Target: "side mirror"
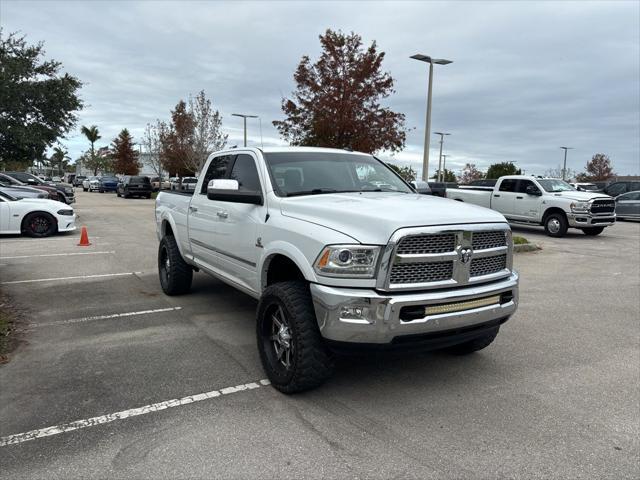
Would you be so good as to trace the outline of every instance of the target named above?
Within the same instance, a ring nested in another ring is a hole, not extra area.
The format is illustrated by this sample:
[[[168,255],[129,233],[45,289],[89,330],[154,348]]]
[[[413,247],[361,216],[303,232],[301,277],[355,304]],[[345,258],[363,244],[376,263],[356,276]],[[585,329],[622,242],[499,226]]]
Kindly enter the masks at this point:
[[[538,188],[533,185],[530,185],[526,187],[526,193],[529,195],[540,196],[542,195]]]
[[[237,180],[227,179],[219,179],[217,180],[212,180],[208,183],[207,190],[207,198],[210,200],[215,200],[228,202],[263,205],[263,199],[261,191],[249,191],[239,190],[239,184]]]

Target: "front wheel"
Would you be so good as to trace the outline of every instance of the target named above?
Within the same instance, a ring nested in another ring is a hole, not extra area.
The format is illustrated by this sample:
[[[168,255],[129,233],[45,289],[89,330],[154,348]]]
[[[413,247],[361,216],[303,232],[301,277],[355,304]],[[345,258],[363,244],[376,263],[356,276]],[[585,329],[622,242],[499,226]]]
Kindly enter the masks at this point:
[[[495,339],[499,331],[499,327],[490,333],[467,342],[463,343],[447,348],[447,351],[453,354],[458,355],[463,355],[470,354],[483,349],[490,345]]]
[[[57,226],[55,218],[51,215],[45,212],[34,212],[25,217],[23,228],[24,233],[31,237],[39,238],[51,236],[55,233]]]
[[[603,232],[604,231],[604,227],[591,227],[587,228],[583,228],[582,230],[586,236],[596,236]]]
[[[83,187],[83,191],[86,192],[88,191],[88,189]]]
[[[262,365],[272,385],[280,391],[287,394],[304,391],[317,387],[330,377],[333,371],[333,361],[330,353],[326,347],[319,330],[308,284],[292,281],[273,284],[266,288],[259,302],[257,316],[257,341]]]
[[[158,265],[161,287],[165,294],[172,296],[188,293],[191,288],[193,273],[191,266],[186,263],[181,255],[176,241],[174,236],[164,236],[160,243],[158,254]]]
[[[566,234],[568,227],[568,223],[565,215],[561,213],[552,213],[546,217],[544,225],[547,234],[552,237],[562,237]]]

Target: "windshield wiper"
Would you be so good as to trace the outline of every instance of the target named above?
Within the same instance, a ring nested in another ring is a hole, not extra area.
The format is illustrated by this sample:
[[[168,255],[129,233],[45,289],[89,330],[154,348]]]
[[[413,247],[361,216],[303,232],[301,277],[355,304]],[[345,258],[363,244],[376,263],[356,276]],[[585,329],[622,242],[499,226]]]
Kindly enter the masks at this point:
[[[288,197],[306,195],[312,195],[330,193],[336,193],[339,191],[335,189],[321,188],[317,188],[315,189],[300,191],[289,192],[285,195]]]

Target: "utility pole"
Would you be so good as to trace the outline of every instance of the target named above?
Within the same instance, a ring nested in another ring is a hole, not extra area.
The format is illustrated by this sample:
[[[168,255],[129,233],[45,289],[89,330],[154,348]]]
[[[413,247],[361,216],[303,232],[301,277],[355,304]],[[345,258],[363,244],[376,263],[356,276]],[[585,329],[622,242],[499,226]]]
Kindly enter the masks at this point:
[[[259,117],[255,115],[241,114],[233,113],[232,116],[242,117],[243,118],[244,126],[244,147],[248,146],[247,145],[247,118],[257,118]]]
[[[410,57],[410,58],[429,63],[429,71],[428,88],[427,101],[426,124],[424,146],[422,180],[428,182],[429,154],[430,142],[431,120],[432,91],[433,73],[433,64],[446,65],[452,63],[452,61],[444,59],[435,59],[429,56],[421,54],[417,54]]]
[[[442,160],[443,152],[442,154],[443,148],[443,139],[445,135],[450,135],[450,133],[440,132],[434,132],[435,135],[440,135],[440,145],[439,162],[437,178],[437,181],[440,182],[442,181],[441,177],[443,177],[442,172]]]
[[[562,146],[561,149],[564,149],[564,160],[562,172],[562,180],[566,180],[566,170],[567,154],[567,150],[572,149],[574,148],[572,147],[568,147]]]

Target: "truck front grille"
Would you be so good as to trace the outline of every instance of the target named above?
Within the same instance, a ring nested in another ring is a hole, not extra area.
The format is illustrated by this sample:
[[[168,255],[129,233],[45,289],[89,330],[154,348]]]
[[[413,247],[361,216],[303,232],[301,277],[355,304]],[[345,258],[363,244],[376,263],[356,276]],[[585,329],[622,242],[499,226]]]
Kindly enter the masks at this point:
[[[506,254],[493,257],[487,257],[474,259],[471,261],[470,272],[470,277],[477,277],[496,273],[506,268]]]
[[[418,284],[445,281],[452,279],[453,269],[453,261],[446,261],[444,262],[434,262],[416,263],[398,264],[394,265],[391,273],[390,284]]]
[[[472,239],[472,247],[474,251],[478,250],[494,248],[504,246],[506,245],[506,235],[505,231],[485,231],[483,232],[474,232]]]
[[[593,201],[590,209],[592,214],[613,214],[615,210],[615,201],[612,199],[598,199]]]
[[[407,229],[403,236],[400,230],[395,237],[395,248],[391,251],[389,260],[381,270],[381,277],[378,284],[380,289],[403,289],[434,288],[450,285],[458,286],[501,278],[510,274],[512,253],[509,227],[505,224],[492,224],[488,225],[466,225],[437,228],[431,227]]]
[[[451,233],[446,234],[424,235],[416,235],[404,237],[399,243],[397,249],[397,254],[425,254],[451,252],[455,250],[455,234]]]

